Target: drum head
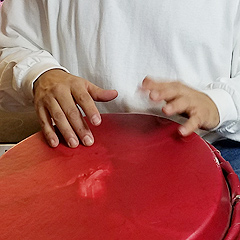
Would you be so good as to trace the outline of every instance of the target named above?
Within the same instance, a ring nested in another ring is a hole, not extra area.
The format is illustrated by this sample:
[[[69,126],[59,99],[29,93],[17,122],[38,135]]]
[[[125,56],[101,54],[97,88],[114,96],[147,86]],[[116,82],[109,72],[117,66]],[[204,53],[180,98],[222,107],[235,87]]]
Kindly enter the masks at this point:
[[[143,240],[165,239],[169,240],[188,239],[222,239],[228,228],[231,215],[231,209],[229,191],[218,162],[207,144],[198,136],[194,134],[186,138],[181,138],[177,132],[178,124],[166,119],[155,116],[136,114],[102,114],[103,123],[99,126],[91,128],[95,137],[95,144],[90,147],[80,146],[75,149],[68,148],[63,141],[57,148],[50,148],[46,143],[41,132],[30,137],[20,143],[10,150],[0,158],[0,226],[1,238],[6,240],[21,239],[27,240],[68,239],[106,239]]]

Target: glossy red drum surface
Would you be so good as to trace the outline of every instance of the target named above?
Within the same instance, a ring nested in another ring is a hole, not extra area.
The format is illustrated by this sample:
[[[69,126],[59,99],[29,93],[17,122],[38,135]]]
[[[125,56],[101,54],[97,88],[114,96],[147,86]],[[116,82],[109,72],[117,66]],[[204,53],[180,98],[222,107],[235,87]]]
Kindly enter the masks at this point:
[[[10,150],[0,158],[0,239],[9,240],[81,240],[115,239],[126,240],[184,240],[188,239],[199,240],[219,240],[224,238],[230,226],[232,208],[230,192],[215,154],[205,142],[195,134],[182,139],[177,132],[178,124],[168,120],[154,116],[135,114],[102,114],[103,122],[99,127],[91,127],[95,137],[95,144],[91,147],[85,147],[81,145],[75,149],[69,149],[63,141],[56,149],[48,147],[41,132],[30,137],[20,143]]]

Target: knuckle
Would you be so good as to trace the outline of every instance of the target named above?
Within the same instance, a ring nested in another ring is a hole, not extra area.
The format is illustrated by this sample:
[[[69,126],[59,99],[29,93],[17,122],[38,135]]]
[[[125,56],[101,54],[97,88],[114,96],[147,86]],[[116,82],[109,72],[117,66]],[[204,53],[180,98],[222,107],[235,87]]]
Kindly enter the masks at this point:
[[[63,127],[58,129],[60,130],[60,131],[65,140],[66,140],[67,142],[70,137],[75,135],[73,129],[70,127],[71,128]]]
[[[43,98],[41,102],[39,102],[39,106],[42,106],[46,108],[47,109],[51,109],[52,107],[50,106],[52,106],[54,101],[53,100],[53,99],[49,97],[51,96],[45,96],[47,97]]]
[[[189,95],[187,91],[188,89],[183,83],[179,81],[175,81],[174,83],[173,81],[173,88],[178,94],[182,96],[189,97]]]
[[[195,128],[201,128],[203,124],[201,115],[200,114],[196,114],[194,120],[194,124]]]
[[[65,118],[65,114],[61,111],[56,111],[52,114],[52,118],[55,120],[53,121],[60,122]]]
[[[47,125],[48,125],[46,121],[40,117],[39,117],[38,121],[39,119],[39,123],[41,127],[44,132],[47,132],[46,128],[47,130]]]
[[[41,94],[41,97],[40,95],[35,97],[34,99],[34,103],[36,107],[47,106],[49,106],[50,102],[52,102],[53,97],[52,96],[51,94]]]
[[[55,84],[57,85],[52,86],[51,90],[50,88],[50,93],[55,96],[61,94],[62,94],[63,90],[64,92],[66,88],[64,87],[60,84]]]
[[[76,130],[77,134],[81,137],[85,135],[88,131],[87,130],[84,126],[80,126],[82,127],[78,127]]]
[[[77,77],[79,78],[71,77],[69,80],[71,84],[71,86],[75,89],[80,88],[78,87],[82,88],[85,87],[87,81],[83,78]]]
[[[85,134],[91,135],[91,132],[86,122],[84,120],[81,125],[76,128],[76,133],[77,131],[78,136],[83,137],[81,136],[87,135]]]
[[[79,103],[81,104],[79,105],[85,105],[83,104],[89,103],[89,94],[86,92],[82,92],[78,94],[75,100]]]
[[[46,139],[49,139],[53,138],[53,133],[51,131],[45,130],[46,131],[43,130],[44,135]]]
[[[177,89],[181,88],[183,84],[179,81],[175,81],[173,82],[173,86],[176,90]]]
[[[74,119],[74,120],[79,118],[80,114],[79,110],[76,108],[71,108],[67,110],[66,115],[67,115],[69,119]]]

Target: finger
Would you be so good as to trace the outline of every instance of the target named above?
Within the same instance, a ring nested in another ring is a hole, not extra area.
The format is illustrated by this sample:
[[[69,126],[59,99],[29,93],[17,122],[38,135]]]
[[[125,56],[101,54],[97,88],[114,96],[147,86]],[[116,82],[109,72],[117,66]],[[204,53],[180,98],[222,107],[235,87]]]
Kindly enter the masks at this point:
[[[144,89],[151,90],[149,91],[155,90],[159,91],[163,90],[167,88],[175,83],[175,81],[170,81],[170,82],[163,79],[160,80],[162,81],[155,81],[152,79],[148,77],[147,77],[143,80],[142,84],[142,88]]]
[[[78,138],[77,137],[69,123],[64,112],[63,111],[56,100],[52,98],[50,102],[46,104],[46,107],[48,110],[57,127],[61,133],[63,137],[69,146],[69,147],[74,148],[78,146],[79,142]]]
[[[102,102],[106,102],[110,101],[114,99],[118,96],[118,92],[115,90],[106,90],[98,87],[92,84],[91,84],[89,88],[89,92],[91,96],[95,101]],[[101,121],[101,118],[99,113],[94,103],[93,108],[93,112],[96,112],[94,113],[89,115],[91,115],[90,120],[93,125],[100,125]],[[88,112],[88,109],[85,109],[85,114],[87,110]]]
[[[93,84],[89,84],[88,91],[94,100],[97,101],[105,102],[110,101],[114,99],[118,96],[118,92],[115,90],[101,89],[103,88],[97,87],[97,86]]]
[[[72,94],[73,94],[74,99],[79,106],[81,107],[85,114],[93,125],[97,126],[101,124],[101,117],[99,112],[95,104],[93,99],[90,94],[86,91],[82,90],[81,91],[73,90]]]
[[[104,102],[112,100],[117,97],[118,94],[116,90],[105,90],[100,88],[95,85],[88,82],[87,88],[85,92],[85,89],[77,88],[72,89],[72,93],[76,102],[77,102],[84,112],[92,124],[96,126],[100,125],[101,121],[101,117],[99,112],[93,100],[98,101],[102,101]]]
[[[185,112],[191,112],[190,105],[191,104],[187,99],[183,97],[178,97],[180,98],[175,98],[175,99],[167,103],[162,109],[162,110],[167,116],[171,116],[175,114],[181,114]]]
[[[149,89],[150,90],[149,94],[149,98],[154,101],[160,101],[164,100],[168,102],[180,97],[186,94],[186,87],[182,84],[179,82],[161,82],[157,83],[152,83]]]
[[[57,147],[59,143],[59,140],[55,132],[54,127],[53,127],[51,118],[48,111],[42,106],[38,108],[37,107],[36,111],[38,115],[40,124],[42,129],[42,131],[49,145],[49,146],[53,147]]]
[[[93,136],[87,124],[83,118],[81,114],[81,113],[77,107],[75,102],[71,95],[66,92],[65,92],[58,98],[58,102],[68,121],[71,127],[81,140],[84,145],[86,146],[90,146],[93,144],[94,140]],[[94,102],[93,105],[95,106]],[[97,109],[96,110],[98,113]]]
[[[201,128],[202,124],[201,122],[201,118],[197,115],[192,115],[183,125],[179,127],[179,131],[182,136],[187,136],[189,135],[200,128]]]
[[[142,87],[143,89],[147,89],[151,90],[155,88],[156,88],[157,82],[152,79],[151,78],[147,76],[147,78],[146,76],[142,82]]]

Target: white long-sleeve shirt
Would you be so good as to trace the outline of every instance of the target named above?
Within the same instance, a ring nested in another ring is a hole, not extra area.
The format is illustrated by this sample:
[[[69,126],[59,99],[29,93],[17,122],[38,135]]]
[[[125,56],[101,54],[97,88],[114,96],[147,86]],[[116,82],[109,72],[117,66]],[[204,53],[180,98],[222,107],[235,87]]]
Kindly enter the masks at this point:
[[[45,71],[55,68],[61,68],[75,75],[80,76],[103,88],[116,89],[119,93],[118,98],[108,103],[96,103],[101,112],[141,111],[161,114],[161,107],[148,102],[147,97],[138,93],[138,88],[145,76],[149,75],[159,81],[168,80],[179,80],[196,89],[204,92],[210,96],[217,106],[220,116],[220,123],[217,128],[212,134],[216,133],[229,138],[240,141],[240,0],[210,0],[206,1],[188,0],[77,0],[6,0],[1,10],[0,19],[1,28],[0,37],[1,56],[0,61],[0,108],[10,110],[19,110],[33,107],[33,82]]]

